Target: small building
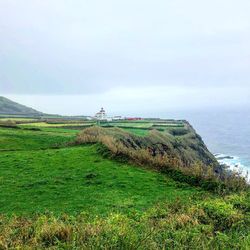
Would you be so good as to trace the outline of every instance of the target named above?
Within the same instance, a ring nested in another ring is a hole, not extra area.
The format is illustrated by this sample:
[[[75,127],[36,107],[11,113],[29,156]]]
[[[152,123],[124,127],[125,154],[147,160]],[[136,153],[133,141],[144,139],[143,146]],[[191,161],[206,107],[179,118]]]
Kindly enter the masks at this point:
[[[142,118],[140,117],[126,117],[125,120],[133,121],[142,120]]]
[[[115,116],[111,119],[115,121],[122,120],[123,120],[123,117],[121,116]]]
[[[97,113],[96,112],[95,119],[100,120],[107,120],[107,116],[105,111],[104,108],[100,108],[102,109]]]

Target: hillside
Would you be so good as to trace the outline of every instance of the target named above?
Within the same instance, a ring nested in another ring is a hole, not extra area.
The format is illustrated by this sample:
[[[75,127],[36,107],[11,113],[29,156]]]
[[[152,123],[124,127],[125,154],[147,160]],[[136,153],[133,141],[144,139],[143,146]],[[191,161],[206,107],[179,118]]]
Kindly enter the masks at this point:
[[[14,102],[9,99],[2,96],[0,96],[0,114],[9,115],[18,115],[35,116],[40,115],[43,113],[36,110],[18,103]]]
[[[230,190],[240,190],[246,186],[245,179],[241,177],[237,173],[229,172],[226,167],[219,164],[215,158],[209,151],[199,135],[195,131],[189,123],[181,120],[183,127],[176,126],[172,128],[166,126],[164,130],[160,131],[156,129],[151,130],[148,134],[141,136],[127,132],[123,129],[110,126],[106,127],[94,126],[83,130],[77,137],[76,144],[79,145],[89,143],[99,143],[99,152],[106,156],[123,161],[132,163],[141,166],[147,167],[172,176],[176,180],[185,182],[197,186],[201,186],[206,189],[212,191],[225,190],[222,192],[227,192]]]
[[[217,169],[219,165],[216,159],[209,151],[199,135],[195,131],[186,121],[183,127],[176,127],[160,131],[156,129],[151,130],[146,134],[142,136],[132,133],[121,128],[113,127],[103,128],[97,127],[92,127],[84,130],[78,135],[77,142],[78,144],[89,142],[100,142],[107,146],[110,151],[117,155],[122,155],[131,156],[134,161],[138,160],[138,162],[145,161],[150,158],[155,160],[159,163],[165,159],[170,160],[169,164],[188,168],[197,163],[200,163],[207,167],[213,167]],[[137,159],[134,154],[139,154]]]
[[[11,127],[0,127],[0,170],[1,174],[0,185],[0,249],[150,249],[249,249],[250,240],[250,194],[248,189],[240,192],[221,190],[223,195],[215,190],[204,188],[212,185],[210,179],[206,179],[207,186],[198,184],[192,173],[173,171],[180,169],[173,164],[184,164],[185,168],[193,170],[192,166],[198,159],[209,169],[218,164],[193,129],[186,121],[161,121],[121,122],[105,123],[95,126],[88,121],[50,120],[45,122],[38,119],[12,118],[17,124]],[[149,163],[153,163],[150,167],[145,166]]]

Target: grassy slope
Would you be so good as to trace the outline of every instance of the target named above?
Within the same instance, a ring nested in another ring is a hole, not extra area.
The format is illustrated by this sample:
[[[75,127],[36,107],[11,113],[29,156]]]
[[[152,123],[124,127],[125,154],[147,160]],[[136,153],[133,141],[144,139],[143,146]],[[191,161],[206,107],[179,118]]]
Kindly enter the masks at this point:
[[[0,128],[0,151],[13,150],[30,150],[45,149],[54,146],[58,144],[62,144],[71,140],[74,138],[74,134],[71,132],[66,132],[65,129],[63,134],[60,130],[58,132],[54,130],[34,131],[18,129],[10,129]]]
[[[149,132],[150,131],[142,129],[134,128],[124,128],[124,130],[139,136],[146,136]]]
[[[226,197],[219,197],[189,186],[175,182],[169,178],[158,173],[102,158],[98,153],[96,145],[90,145],[78,147],[67,147],[52,149],[54,145],[62,144],[75,138],[77,131],[59,128],[43,128],[39,131],[35,131],[0,128],[0,249],[151,249],[249,249],[250,243],[250,220],[249,213],[250,209],[249,194],[237,194]],[[46,213],[34,216],[33,212],[43,212],[48,210],[54,212],[56,216]],[[26,215],[21,217],[7,216],[14,213]],[[68,213],[58,217],[57,215],[64,212]]]
[[[20,104],[12,101],[4,97],[0,96],[0,113],[3,114],[27,114],[25,115],[34,114],[32,115],[36,114],[38,115],[42,114],[42,113],[35,110],[31,108]]]
[[[0,170],[1,174],[0,183],[1,190],[0,197],[0,212],[5,213],[24,213],[43,212],[47,210],[59,213],[64,212],[71,213],[75,213],[83,211],[91,211],[92,213],[101,214],[109,212],[113,210],[118,211],[123,211],[142,210],[151,206],[160,200],[172,201],[177,198],[184,199],[199,191],[187,186],[184,188],[178,188],[178,184],[172,180],[160,174],[134,167],[130,165],[118,163],[107,159],[104,159],[97,153],[95,145],[69,148],[38,150],[51,147],[55,144],[62,143],[72,139],[74,135],[73,131],[70,133],[64,130],[56,132],[40,131],[32,131],[13,129],[0,129],[1,146],[1,150],[20,150],[15,152],[11,151],[0,152]]]

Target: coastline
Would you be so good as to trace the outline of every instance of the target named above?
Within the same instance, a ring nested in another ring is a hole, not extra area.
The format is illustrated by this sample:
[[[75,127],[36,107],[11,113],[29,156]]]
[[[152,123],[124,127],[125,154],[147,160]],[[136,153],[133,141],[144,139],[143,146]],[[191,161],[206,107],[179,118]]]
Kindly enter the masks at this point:
[[[215,157],[220,164],[226,167],[231,171],[237,173],[238,173],[245,178],[246,178],[247,182],[250,183],[250,175],[249,177],[250,172],[250,168],[249,168],[245,165],[244,164],[239,157],[235,156],[218,153],[214,154]]]

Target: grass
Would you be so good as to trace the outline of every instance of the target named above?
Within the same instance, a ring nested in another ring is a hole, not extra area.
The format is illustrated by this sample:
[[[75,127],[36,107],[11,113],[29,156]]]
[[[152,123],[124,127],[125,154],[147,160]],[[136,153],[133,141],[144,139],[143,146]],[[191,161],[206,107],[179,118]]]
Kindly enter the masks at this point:
[[[75,135],[79,133],[79,130],[77,129],[68,128],[60,127],[55,127],[57,128],[53,127],[52,128],[50,127],[43,127],[39,128],[41,131],[48,132],[48,133],[51,132],[57,134]]]
[[[186,184],[175,181],[168,176],[154,171],[123,162],[118,162],[101,156],[98,145],[93,144],[71,147],[67,143],[74,140],[80,131],[73,129],[40,127],[35,132],[26,128],[0,128],[0,249],[179,249],[250,249],[250,191],[228,195],[223,197]],[[124,129],[137,135],[144,137],[147,130],[136,127]]]
[[[23,127],[63,127],[67,126],[68,127],[73,126],[71,127],[80,126],[92,125],[92,123],[86,123],[88,122],[84,123],[85,122],[81,123],[50,123],[42,122],[39,122],[35,123],[26,123],[26,124],[24,123],[20,126]]]
[[[11,117],[7,118],[1,118],[1,115],[0,117],[0,121],[11,121],[26,122],[30,122],[37,121],[37,119],[29,118],[28,118],[22,117],[24,118],[19,117],[15,118]]]
[[[135,128],[124,128],[124,130],[132,133],[139,136],[146,136],[147,135],[149,131],[145,129]]]
[[[64,214],[60,216],[56,216],[50,213],[30,217],[0,216],[0,248],[3,249],[137,249],[142,250],[146,249],[150,250],[171,249],[181,250],[192,249],[196,250],[205,249],[221,250],[234,249],[249,249],[250,243],[250,218],[248,212],[250,207],[244,205],[246,200],[244,196],[233,195],[224,198],[208,199],[206,201],[198,200],[177,200],[171,203],[156,205],[142,213],[111,213],[105,217],[99,216],[92,216],[92,213],[81,213],[76,216]]]
[[[28,214],[38,212],[52,211],[56,213],[61,213],[66,212],[70,214],[77,213],[84,211],[90,211],[96,214],[101,214],[113,211],[122,211],[126,212],[134,210],[143,210],[160,201],[172,201],[176,198],[185,199],[198,191],[188,186],[183,189],[178,189],[178,184],[169,178],[158,173],[136,167],[123,163],[118,163],[101,157],[98,153],[95,145],[91,145],[79,147],[68,147],[57,149],[50,149],[55,145],[64,143],[72,139],[75,135],[73,131],[67,132],[69,130],[33,131],[14,129],[0,129],[1,138],[0,167],[1,176],[0,181],[0,212],[8,214],[17,213],[15,214],[24,213]]]
[[[3,151],[27,150],[31,150],[44,149],[54,147],[58,145],[62,145],[62,144],[74,139],[76,133],[70,132],[66,132],[65,129],[63,134],[61,130],[55,131],[33,131],[13,128],[11,129],[4,128],[0,128],[0,152]]]
[[[148,128],[152,127],[153,123],[147,122],[116,122],[112,123],[114,122],[109,122],[110,125],[118,126],[127,127],[142,128]]]
[[[151,167],[155,166],[155,169],[160,169],[165,170],[171,167],[177,169],[184,168],[189,169],[199,161],[204,165],[204,169],[213,168],[210,166],[215,166],[218,164],[212,154],[208,151],[203,142],[190,128],[186,134],[177,138],[173,135],[153,130],[144,136],[137,136],[130,133],[125,133],[124,129],[118,128],[108,128],[92,127],[84,130],[78,134],[76,143],[81,144],[88,142],[100,142],[106,146],[111,151],[113,156],[118,156],[125,155],[133,161],[141,165],[151,165]],[[138,133],[141,129],[137,130],[136,128],[132,129]]]

